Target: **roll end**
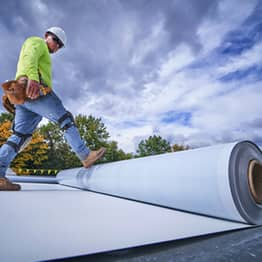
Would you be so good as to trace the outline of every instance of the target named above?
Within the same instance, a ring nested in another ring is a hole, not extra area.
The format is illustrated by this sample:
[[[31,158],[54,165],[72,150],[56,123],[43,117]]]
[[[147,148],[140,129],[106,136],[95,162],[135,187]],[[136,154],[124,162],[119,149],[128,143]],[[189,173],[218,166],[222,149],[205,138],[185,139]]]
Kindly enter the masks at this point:
[[[248,172],[248,176],[249,188],[253,198],[257,204],[262,204],[262,164],[261,164],[256,160],[251,160],[249,163]]]

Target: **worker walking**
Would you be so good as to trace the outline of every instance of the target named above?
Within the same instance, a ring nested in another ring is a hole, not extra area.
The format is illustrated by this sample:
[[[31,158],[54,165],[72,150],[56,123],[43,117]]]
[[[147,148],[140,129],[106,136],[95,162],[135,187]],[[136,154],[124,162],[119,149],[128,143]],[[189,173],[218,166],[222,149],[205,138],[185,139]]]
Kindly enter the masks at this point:
[[[82,162],[83,166],[88,168],[105,154],[105,148],[101,148],[96,151],[90,151],[81,138],[78,130],[75,124],[72,114],[65,109],[62,102],[58,97],[53,90],[52,81],[51,54],[55,53],[66,45],[66,35],[63,29],[59,27],[51,27],[45,33],[44,38],[36,37],[27,38],[22,47],[17,65],[16,80],[6,82],[2,86],[4,89],[3,104],[6,109],[15,114],[13,125],[13,134],[9,137],[7,141],[0,149],[0,190],[20,190],[20,185],[13,183],[5,177],[7,168],[15,157],[31,140],[32,134],[43,117],[58,124],[64,132],[65,139]]]

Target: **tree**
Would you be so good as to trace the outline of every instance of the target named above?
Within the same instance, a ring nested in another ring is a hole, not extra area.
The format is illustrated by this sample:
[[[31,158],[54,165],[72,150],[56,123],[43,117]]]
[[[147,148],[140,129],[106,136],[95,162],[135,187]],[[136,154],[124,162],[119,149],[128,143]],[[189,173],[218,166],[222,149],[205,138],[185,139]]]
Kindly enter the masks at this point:
[[[173,152],[180,151],[188,150],[189,148],[189,146],[185,146],[177,144],[175,144],[172,146],[172,150]]]
[[[88,117],[80,114],[75,117],[75,121],[78,128],[81,136],[86,142],[86,143],[91,150],[94,150],[99,148],[102,146],[106,146],[106,142],[109,137],[109,133],[108,133],[104,124],[101,119],[102,118],[96,118],[90,115]]]
[[[11,130],[11,122],[8,120],[5,121],[0,124],[0,146],[2,146],[6,141],[11,134],[12,133]]]
[[[16,158],[12,161],[11,167],[20,168],[29,168],[34,169],[41,168],[44,161],[48,159],[47,151],[48,147],[47,143],[44,141],[44,137],[37,131],[33,133],[32,139],[28,146],[26,146],[24,150],[18,154]]]
[[[143,140],[139,143],[136,157],[142,157],[151,155],[155,155],[164,153],[171,152],[171,147],[169,142],[161,137],[162,136],[158,136],[154,135],[155,136],[151,136],[148,138],[149,139]]]
[[[63,136],[63,132],[57,124],[50,122],[47,123],[39,128],[39,131],[43,136],[48,146],[47,154],[48,156],[48,161],[43,162],[42,164],[42,168],[51,169],[62,169],[67,168],[68,161],[66,155],[70,154],[70,150],[68,146],[67,146]],[[74,160],[74,156],[72,156],[73,158]]]
[[[2,123],[8,120],[12,122],[14,117],[14,115],[10,113],[2,113],[0,116],[0,123]]]
[[[105,160],[100,161],[104,163],[106,162],[110,162],[122,160],[131,159],[132,158],[132,154],[128,153],[126,154],[123,150],[119,149],[116,141],[112,141],[107,143],[106,148],[107,150],[103,159]]]
[[[58,125],[50,122],[49,123],[40,127],[40,131],[48,145],[48,162],[45,162],[43,168],[50,168],[61,169],[77,167],[82,166],[80,161],[71,149],[65,140],[63,134],[63,132]],[[103,146],[107,147],[107,139],[109,138],[109,134],[106,129],[100,118],[96,118],[92,116],[77,115],[75,118],[75,122],[79,130],[80,135],[90,149],[93,150],[97,149]]]
[[[71,149],[65,140],[63,131],[61,129],[57,124],[50,122],[38,128],[34,134],[31,144],[22,152],[17,156],[12,165],[18,168],[24,167],[25,168],[58,169],[64,169],[83,166],[80,161]],[[113,141],[108,141],[109,135],[104,124],[100,118],[96,118],[90,115],[90,116],[79,115],[75,117],[75,122],[82,138],[91,150],[95,150],[101,147],[101,146],[106,147],[107,151],[104,157],[96,163],[103,163],[133,158],[133,155],[129,153],[127,154],[122,150],[118,148],[117,142]],[[0,116],[2,123],[0,126],[0,145],[4,143],[11,134],[10,126],[11,128],[10,115],[5,113]]]
[[[48,146],[45,142],[43,136],[41,136],[39,132],[35,132],[32,137],[32,139],[28,146],[20,153],[19,153],[13,161],[11,165],[11,167],[20,168],[36,168],[41,167],[42,162],[46,160],[47,158],[47,150]],[[9,114],[3,113],[0,117],[3,121],[0,125],[0,146],[1,146],[7,141],[8,137],[12,134],[11,127],[11,121],[5,118]]]

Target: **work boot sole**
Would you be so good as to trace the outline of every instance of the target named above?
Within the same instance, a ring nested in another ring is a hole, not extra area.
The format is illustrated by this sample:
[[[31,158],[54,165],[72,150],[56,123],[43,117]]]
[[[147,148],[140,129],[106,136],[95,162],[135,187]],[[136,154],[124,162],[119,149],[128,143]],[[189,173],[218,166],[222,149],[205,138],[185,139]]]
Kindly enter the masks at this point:
[[[17,191],[21,190],[21,186],[19,184],[15,184],[11,182],[7,179],[5,178],[1,178],[0,181],[0,191]]]
[[[5,189],[1,188],[0,187],[0,191],[20,191],[21,189],[21,187],[12,188],[14,187],[10,188],[3,188]]]

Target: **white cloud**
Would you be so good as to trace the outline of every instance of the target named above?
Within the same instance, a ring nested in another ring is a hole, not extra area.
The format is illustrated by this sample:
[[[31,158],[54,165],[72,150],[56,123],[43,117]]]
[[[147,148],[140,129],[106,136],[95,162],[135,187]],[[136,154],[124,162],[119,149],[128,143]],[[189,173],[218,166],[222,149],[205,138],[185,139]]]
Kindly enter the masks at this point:
[[[247,50],[242,53],[241,55],[230,58],[228,60],[226,63],[219,67],[217,69],[218,76],[233,72],[239,70],[243,70],[249,67],[259,65],[261,62],[262,46],[262,42],[260,42],[253,46],[253,48]]]
[[[197,33],[200,41],[204,48],[204,53],[207,53],[213,49],[219,46],[225,35],[230,31],[235,29],[239,27],[244,20],[249,16],[258,2],[258,0],[241,0],[241,3],[237,0],[232,0],[228,1],[224,0],[223,1],[219,1],[218,6],[218,13],[216,16],[212,13],[207,17],[199,28]]]
[[[143,139],[146,138],[153,133],[153,128],[151,125],[147,125],[135,127],[122,127],[114,125],[110,125],[110,123],[107,123],[108,130],[110,134],[110,139],[113,140],[117,141],[120,148],[124,150],[126,152],[136,152],[138,143]]]
[[[189,64],[197,58],[195,56],[192,52],[189,46],[184,43],[178,46],[168,54],[168,57],[166,61],[162,64],[160,69],[159,70],[159,77],[162,78],[170,77],[173,74],[182,69]]]
[[[192,124],[198,128],[209,130],[210,132],[222,130],[231,130],[235,128],[240,128],[244,124],[255,119],[260,117],[260,113],[262,109],[261,98],[262,100],[262,95],[260,91],[262,82],[258,82],[256,83],[244,86],[222,96],[215,97],[212,101],[206,101],[197,112],[196,111],[192,120]]]

